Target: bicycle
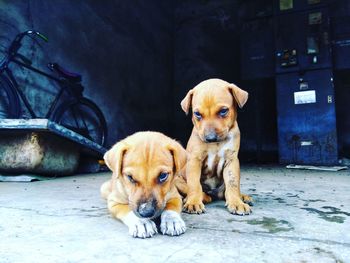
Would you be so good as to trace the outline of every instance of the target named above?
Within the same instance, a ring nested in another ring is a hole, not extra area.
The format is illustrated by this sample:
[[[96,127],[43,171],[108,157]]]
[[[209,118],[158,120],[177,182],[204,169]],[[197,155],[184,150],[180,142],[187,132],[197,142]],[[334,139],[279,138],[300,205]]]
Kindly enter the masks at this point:
[[[24,93],[19,86],[11,69],[8,67],[10,63],[14,63],[29,70],[54,81],[60,88],[48,110],[45,117],[69,129],[74,131],[91,140],[103,146],[104,146],[107,135],[107,128],[106,121],[102,112],[95,103],[83,96],[83,92],[84,88],[81,83],[83,77],[79,74],[70,72],[65,69],[56,63],[48,63],[48,68],[58,76],[52,75],[32,66],[32,61],[27,58],[18,52],[22,45],[21,41],[26,36],[33,38],[38,37],[48,43],[47,37],[37,31],[32,30],[28,30],[17,35],[9,46],[4,58],[0,63],[0,118],[18,119],[22,117],[21,100],[32,118],[38,118]]]

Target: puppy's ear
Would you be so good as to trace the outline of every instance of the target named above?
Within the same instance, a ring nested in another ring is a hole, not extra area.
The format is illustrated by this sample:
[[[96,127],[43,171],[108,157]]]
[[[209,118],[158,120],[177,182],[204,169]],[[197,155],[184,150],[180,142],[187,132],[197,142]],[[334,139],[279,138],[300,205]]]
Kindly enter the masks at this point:
[[[173,157],[174,167],[174,174],[178,174],[181,170],[186,164],[187,158],[187,154],[186,150],[182,147],[180,143],[179,143],[174,140],[172,140],[172,141],[168,147],[168,148],[171,153]]]
[[[186,114],[186,115],[188,114],[190,109],[192,105],[192,101],[193,89],[191,89],[187,94],[183,100],[181,102],[181,106],[183,110]]]
[[[105,162],[109,169],[113,171],[113,173],[117,178],[122,172],[123,157],[127,149],[127,145],[122,141],[121,141],[116,144],[108,151],[104,154],[104,158]]]
[[[229,87],[229,90],[236,101],[239,107],[242,108],[244,106],[248,99],[248,92],[245,91],[241,89],[235,85],[233,84],[229,84],[228,89]]]

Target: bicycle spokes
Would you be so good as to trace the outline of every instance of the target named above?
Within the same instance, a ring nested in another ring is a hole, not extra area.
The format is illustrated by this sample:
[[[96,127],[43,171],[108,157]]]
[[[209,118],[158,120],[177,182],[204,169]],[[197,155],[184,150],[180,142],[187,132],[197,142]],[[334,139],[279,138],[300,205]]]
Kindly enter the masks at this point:
[[[60,117],[59,123],[64,126],[74,131],[91,140],[100,144],[102,143],[104,138],[102,125],[98,115],[95,112],[93,108],[88,105],[77,102],[72,104],[65,108],[63,113]]]

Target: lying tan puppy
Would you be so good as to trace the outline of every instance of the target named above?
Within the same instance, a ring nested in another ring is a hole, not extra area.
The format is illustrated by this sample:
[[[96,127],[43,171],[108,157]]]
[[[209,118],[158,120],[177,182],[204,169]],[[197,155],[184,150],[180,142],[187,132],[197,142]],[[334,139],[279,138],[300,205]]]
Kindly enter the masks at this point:
[[[117,143],[105,154],[104,158],[107,165],[113,172],[112,178],[101,186],[101,194],[103,198],[107,199],[108,207],[111,214],[122,221],[128,226],[130,234],[135,237],[145,238],[150,237],[157,233],[157,227],[152,220],[160,215],[161,219],[160,229],[163,234],[174,236],[179,235],[185,232],[186,228],[185,224],[180,215],[182,208],[182,200],[174,184],[174,180],[177,175],[186,162],[186,152],[179,143],[160,133],[156,132],[138,132]]]
[[[204,202],[210,202],[212,198],[225,199],[228,210],[232,213],[242,215],[251,213],[251,207],[247,204],[253,200],[248,196],[240,193],[240,166],[238,158],[238,153],[240,145],[240,133],[237,121],[237,105],[242,108],[248,99],[248,93],[234,85],[219,79],[210,79],[200,83],[186,94],[186,96],[181,103],[182,108],[187,115],[192,107],[192,119],[194,127],[186,149],[189,155],[186,168],[186,177],[188,189],[181,189],[181,191],[188,191],[187,196],[187,200],[184,206],[184,211],[191,213],[201,213],[205,211]]]

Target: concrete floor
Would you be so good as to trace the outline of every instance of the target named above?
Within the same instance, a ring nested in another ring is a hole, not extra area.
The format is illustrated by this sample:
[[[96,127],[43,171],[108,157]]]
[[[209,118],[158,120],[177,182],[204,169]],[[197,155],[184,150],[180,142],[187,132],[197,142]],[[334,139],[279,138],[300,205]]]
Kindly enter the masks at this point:
[[[224,207],[223,202],[216,202],[207,206],[207,213],[203,215],[194,215],[182,214],[189,230],[181,237],[173,237],[158,235],[150,239],[134,239],[128,235],[126,226],[116,220],[111,218],[107,211],[105,202],[99,197],[99,186],[111,175],[107,173],[74,176],[45,181],[26,183],[0,183],[0,262],[155,262],[315,262],[350,262],[350,171],[323,172],[292,170],[275,167],[242,167],[242,188],[244,192],[252,195],[255,199],[254,214],[242,217],[229,214]]]

